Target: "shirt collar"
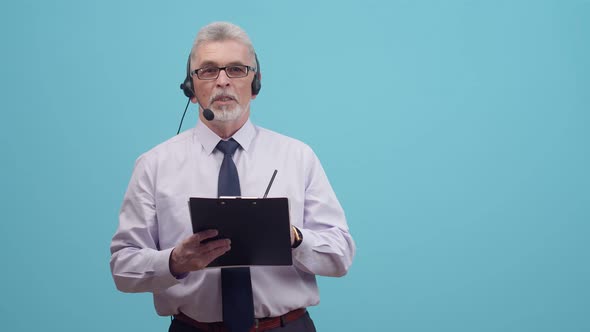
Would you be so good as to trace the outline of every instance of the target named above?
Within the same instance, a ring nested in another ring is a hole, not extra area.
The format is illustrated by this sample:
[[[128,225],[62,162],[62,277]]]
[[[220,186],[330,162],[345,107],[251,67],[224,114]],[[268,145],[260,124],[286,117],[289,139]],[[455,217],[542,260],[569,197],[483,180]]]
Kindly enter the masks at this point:
[[[221,138],[203,123],[200,120],[195,127],[195,136],[198,142],[200,143],[207,154],[211,154],[215,149]],[[239,143],[243,150],[248,151],[249,148],[256,134],[256,130],[249,118],[246,122],[232,137]]]

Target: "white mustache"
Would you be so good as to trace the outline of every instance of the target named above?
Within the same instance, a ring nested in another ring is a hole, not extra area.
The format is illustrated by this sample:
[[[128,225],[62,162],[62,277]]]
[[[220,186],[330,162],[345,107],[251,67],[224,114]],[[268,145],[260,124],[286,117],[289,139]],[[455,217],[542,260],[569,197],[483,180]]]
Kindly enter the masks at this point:
[[[237,101],[237,97],[232,94],[222,91],[221,91],[212,96],[209,101],[209,104],[211,104],[215,101],[224,98],[230,98],[235,101]]]

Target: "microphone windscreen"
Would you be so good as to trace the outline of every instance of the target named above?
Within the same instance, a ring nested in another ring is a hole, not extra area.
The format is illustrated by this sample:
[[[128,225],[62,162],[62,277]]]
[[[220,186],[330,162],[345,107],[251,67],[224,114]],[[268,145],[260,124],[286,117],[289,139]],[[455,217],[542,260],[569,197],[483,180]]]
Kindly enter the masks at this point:
[[[214,119],[214,113],[209,109],[207,108],[203,110],[203,115],[206,120],[211,121]]]

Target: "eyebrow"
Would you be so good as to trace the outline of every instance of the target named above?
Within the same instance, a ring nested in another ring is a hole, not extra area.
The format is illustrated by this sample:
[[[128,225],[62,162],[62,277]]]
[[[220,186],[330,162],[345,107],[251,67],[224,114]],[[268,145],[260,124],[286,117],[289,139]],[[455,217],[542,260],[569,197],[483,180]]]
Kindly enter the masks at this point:
[[[206,61],[201,64],[200,68],[209,67],[211,66],[216,67],[224,67],[224,66],[220,66],[217,62],[211,61]],[[240,61],[233,61],[228,63],[225,66],[240,65],[246,65]]]

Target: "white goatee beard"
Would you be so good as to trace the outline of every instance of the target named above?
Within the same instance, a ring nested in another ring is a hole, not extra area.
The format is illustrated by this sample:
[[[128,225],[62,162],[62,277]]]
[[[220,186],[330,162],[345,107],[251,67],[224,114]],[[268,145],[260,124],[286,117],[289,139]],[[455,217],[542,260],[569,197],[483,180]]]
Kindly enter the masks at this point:
[[[244,108],[240,107],[242,106],[238,104],[232,108],[228,106],[222,106],[218,108],[210,108],[215,115],[214,120],[223,122],[234,121],[240,118],[244,112]]]

